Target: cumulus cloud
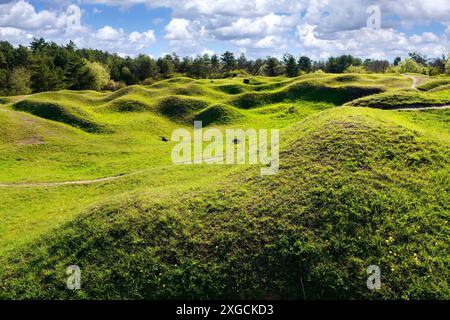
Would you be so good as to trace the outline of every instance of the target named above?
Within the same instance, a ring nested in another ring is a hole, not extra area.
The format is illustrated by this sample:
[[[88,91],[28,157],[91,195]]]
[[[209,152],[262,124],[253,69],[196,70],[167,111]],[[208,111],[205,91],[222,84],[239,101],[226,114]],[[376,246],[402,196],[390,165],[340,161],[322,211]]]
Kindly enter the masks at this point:
[[[42,28],[46,29],[55,28],[60,28],[65,25],[66,15],[64,12],[57,12],[45,10],[38,12],[36,12],[34,7],[26,1],[20,1],[16,2],[12,2],[0,5],[0,25],[3,27],[11,27],[28,30]]]
[[[183,40],[181,41],[197,39],[204,35],[204,28],[200,25],[199,21],[192,21],[185,19],[176,18],[171,20],[165,28],[166,33],[165,38],[169,40]]]
[[[7,41],[15,45],[21,44],[24,40],[29,41],[33,38],[33,35],[23,30],[15,28],[9,27],[0,27],[0,39]]]
[[[205,27],[197,20],[192,21],[187,19],[181,18],[174,18],[166,25],[165,29],[165,34],[164,38],[169,41],[171,51],[175,51],[180,52],[184,54],[192,55],[200,52],[203,42],[208,39],[207,33]]]
[[[301,47],[304,51],[317,58],[325,58],[332,55],[345,54],[349,53],[358,56],[376,58],[387,58],[399,55],[405,54],[405,52],[419,51],[429,55],[438,55],[443,45],[440,39],[429,31],[418,35],[407,36],[404,32],[399,32],[393,29],[374,29],[365,27],[358,30],[342,31],[336,32],[327,39],[319,38],[316,25],[304,24],[297,27],[297,34]]]
[[[407,35],[397,29],[429,24],[433,22],[447,27],[450,20],[450,1],[446,0],[427,1],[415,0],[394,1],[389,0],[277,0],[124,0],[86,0],[90,2],[121,6],[128,6],[141,3],[151,8],[164,7],[172,9],[173,18],[166,27],[166,38],[174,48],[191,47],[199,48],[206,39],[224,41],[244,49],[251,54],[261,55],[270,54],[278,54],[284,50],[291,51],[296,50],[322,57],[347,52],[364,56],[383,57],[398,54],[404,55],[410,50],[424,51],[431,55],[443,46],[448,46],[448,38],[430,32]],[[368,16],[367,9],[371,5],[378,5],[381,11],[382,19],[381,30],[376,31],[365,28]]]
[[[450,30],[450,0],[436,0],[432,1],[414,0],[395,1],[387,0],[186,0],[80,0],[81,6],[86,3],[95,4],[95,8],[105,5],[121,7],[128,7],[139,4],[145,4],[149,9],[160,8],[171,8],[171,17],[166,20],[153,20],[153,24],[166,23],[161,35],[169,44],[163,50],[188,55],[195,54],[210,46],[214,42],[245,51],[251,56],[280,55],[284,52],[301,53],[324,58],[329,55],[345,53],[378,58],[406,55],[409,51],[418,50],[430,55],[440,52],[442,47],[449,48]],[[78,5],[64,6],[49,10],[37,11],[27,0],[21,0],[0,5],[0,35],[6,39],[13,39],[15,43],[26,40],[30,35],[43,36],[52,40],[64,42],[71,38],[81,45],[131,54],[136,54],[156,42],[156,33],[151,30],[144,32],[128,32],[123,29],[105,26],[97,30],[92,30],[81,24],[82,11]],[[368,17],[367,8],[374,4],[380,7],[382,17],[381,30],[373,30],[366,27],[366,22]],[[439,25],[441,31],[437,32],[435,27],[427,32],[416,33],[416,26],[429,26],[432,22],[434,26]]]
[[[134,55],[138,53],[156,41],[156,37],[154,31],[150,30],[141,33],[135,31],[128,34],[121,28],[117,29],[110,26],[104,26],[95,33],[92,40],[90,37],[77,39],[83,44],[88,41],[97,45],[97,47],[113,52],[117,52],[123,55]]]
[[[96,48],[121,53],[124,55],[134,55],[147,48],[156,41],[156,36],[153,30],[149,30],[145,32],[135,32],[128,33],[121,28],[117,29],[110,26],[106,26],[102,27],[97,30],[93,30],[82,24],[82,11],[78,5],[70,5],[52,10],[45,10],[37,11],[33,5],[24,0],[0,4],[0,39],[8,41],[16,45],[21,44],[27,45],[31,41],[33,37],[43,37],[48,40],[54,41],[58,43],[66,43],[72,39],[78,46]]]
[[[105,41],[112,42],[121,41],[124,35],[124,33],[123,29],[119,29],[117,30],[110,26],[105,26],[97,31],[95,34],[95,38],[101,41]]]

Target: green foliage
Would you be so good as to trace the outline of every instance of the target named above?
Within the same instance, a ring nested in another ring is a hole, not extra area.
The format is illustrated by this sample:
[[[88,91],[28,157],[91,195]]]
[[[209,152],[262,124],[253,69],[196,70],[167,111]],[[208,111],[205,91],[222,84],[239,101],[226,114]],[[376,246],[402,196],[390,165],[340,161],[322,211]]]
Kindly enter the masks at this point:
[[[383,60],[366,59],[364,62],[364,67],[368,72],[377,73],[385,73],[388,69],[390,66],[390,65],[389,61]]]
[[[210,77],[210,73],[211,67],[210,68],[211,61],[208,55],[207,54],[203,55],[204,56],[199,55],[193,60],[191,66],[188,71],[187,74],[188,76],[196,78],[206,78]]]
[[[226,51],[220,58],[221,62],[223,63],[223,67],[224,71],[230,71],[236,68],[236,60],[233,53],[228,51]]]
[[[445,70],[447,75],[450,75],[450,56],[449,54],[449,58],[448,58],[446,63],[445,66]]]
[[[18,67],[13,70],[9,81],[12,92],[16,95],[23,95],[30,94],[31,92],[31,74],[28,70],[23,67]]]
[[[422,67],[415,61],[411,58],[408,58],[400,62],[398,66],[399,72],[404,73],[421,73],[422,71]]]
[[[159,70],[158,66],[155,61],[148,56],[146,55],[140,55],[135,59],[134,66],[134,72],[136,76],[139,81],[144,81],[144,80],[149,78],[158,79],[159,75]]]
[[[360,66],[352,66],[348,67],[345,71],[345,73],[358,73],[360,74],[365,73],[368,71],[364,68],[366,67]]]
[[[126,85],[125,83],[121,82],[117,82],[113,80],[109,80],[107,85],[106,85],[104,89],[107,90],[112,91],[116,91],[121,89],[125,87]],[[144,85],[148,84],[152,84],[153,83],[153,79],[151,83],[147,83],[144,79],[143,83]]]
[[[310,58],[306,56],[301,56],[298,62],[299,70],[307,73],[311,72],[312,68],[312,62]]]
[[[233,53],[228,51],[221,55],[199,55],[195,58],[187,57],[180,58],[174,53],[155,59],[141,53],[135,58],[123,57],[103,51],[90,49],[78,49],[72,41],[64,46],[51,42],[47,42],[42,39],[33,39],[29,47],[20,46],[15,48],[7,42],[0,40],[0,94],[5,95],[17,94],[10,89],[9,80],[15,68],[25,68],[31,71],[31,87],[33,92],[52,91],[62,89],[80,90],[87,89],[101,90],[105,88],[113,91],[122,86],[113,85],[116,83],[129,85],[140,84],[151,84],[162,79],[167,79],[179,76],[186,76],[199,79],[207,78],[214,79],[233,77],[239,69],[241,74],[257,76],[264,75],[275,77],[285,74],[289,77],[296,77],[300,74],[304,74],[319,70],[329,73],[360,73],[364,70],[359,66],[363,66],[368,73],[387,73],[418,72],[433,76],[441,74],[445,72],[446,57],[430,59],[419,53],[412,53],[410,58],[400,63],[399,59],[395,60],[393,66],[386,60],[365,59],[364,64],[361,59],[350,55],[345,55],[329,58],[325,61],[312,61],[308,56],[295,57],[289,54],[285,55],[282,61],[272,57],[261,59],[249,60],[242,52],[237,60]],[[107,77],[99,65],[107,69],[112,82],[106,85],[104,81]],[[92,68],[91,63],[99,63]]]
[[[361,59],[353,57],[354,56],[348,55],[341,55],[343,56],[335,57],[331,57],[327,60],[325,68],[325,71],[331,73],[342,73],[351,66],[358,66],[362,64]]]
[[[38,58],[38,59],[33,67],[32,75],[31,77],[32,85],[31,85],[34,92],[47,91],[52,91],[62,89],[64,86],[64,74],[62,69],[54,65],[49,58],[43,57],[45,58]]]
[[[162,58],[158,58],[158,59],[156,63],[159,68],[160,73],[163,78],[170,78],[173,74],[175,70],[174,68],[174,64],[173,59],[170,55],[166,55],[166,56]]]
[[[265,74],[270,77],[278,76],[283,74],[284,73],[284,69],[283,66],[277,58],[273,57],[269,57],[266,62],[265,67]]]
[[[291,77],[297,77],[299,72],[299,68],[295,59],[292,55],[288,54],[285,54],[283,58],[284,67],[285,67],[286,76]]]
[[[419,52],[411,52],[413,53],[409,53],[410,58],[415,61],[418,65],[424,66],[427,65],[428,59],[427,57]]]
[[[110,79],[108,70],[104,66],[97,62],[92,62],[94,63],[89,63],[85,66],[86,70],[84,71],[85,75],[88,79],[85,84],[86,85],[85,89],[95,90],[99,91],[105,88],[108,84]]]

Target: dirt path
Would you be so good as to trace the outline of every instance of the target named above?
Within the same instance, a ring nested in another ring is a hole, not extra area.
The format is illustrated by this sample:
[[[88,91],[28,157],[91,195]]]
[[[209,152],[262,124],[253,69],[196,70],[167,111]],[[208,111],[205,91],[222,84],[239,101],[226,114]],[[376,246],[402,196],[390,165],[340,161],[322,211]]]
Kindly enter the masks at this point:
[[[415,76],[405,75],[407,74],[402,74],[402,76],[412,79],[413,82],[411,86],[412,89],[417,90],[417,86],[419,82],[419,78]]]
[[[434,110],[442,109],[446,109],[450,108],[450,105],[444,105],[442,106],[413,106],[402,108],[404,107],[399,107],[390,109],[388,110],[405,111],[414,111],[427,110],[431,110],[436,109]],[[403,76],[412,79],[413,82],[411,86],[412,89],[417,90],[417,86],[420,82],[421,81],[418,77],[404,74],[400,74]]]
[[[390,109],[388,110],[405,111],[412,111],[429,110],[434,110],[445,109],[449,109],[450,107],[450,105],[447,105],[443,106],[438,106],[420,107],[416,107],[400,108],[396,108]]]
[[[107,177],[88,180],[65,181],[59,182],[47,182],[25,183],[0,183],[0,188],[23,188],[46,187],[53,187],[73,185],[88,185],[97,183],[113,181],[115,180],[150,171],[173,167],[177,165],[185,165],[189,163],[178,162],[173,164],[155,167],[141,170],[135,171],[129,173],[123,174]],[[206,163],[213,160],[221,159],[221,157],[215,157],[213,158],[207,158],[202,160]]]
[[[79,185],[85,185],[97,183],[101,182],[105,182],[115,180],[132,174],[134,173],[128,173],[130,174],[125,174],[121,175],[102,178],[95,179],[91,180],[66,181],[60,182],[51,182],[29,183],[0,183],[0,187],[9,187],[13,188],[18,187],[49,187],[56,186]]]

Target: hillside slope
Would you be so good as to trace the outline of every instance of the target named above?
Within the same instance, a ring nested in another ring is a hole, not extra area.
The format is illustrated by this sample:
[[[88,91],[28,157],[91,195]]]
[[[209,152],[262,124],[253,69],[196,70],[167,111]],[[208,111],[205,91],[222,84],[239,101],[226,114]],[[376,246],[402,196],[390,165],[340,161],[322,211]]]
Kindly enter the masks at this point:
[[[60,91],[13,98],[0,108],[0,181],[9,187],[1,187],[0,212],[0,298],[41,299],[89,298],[96,299],[126,298],[130,299],[213,298],[363,299],[380,298],[411,299],[450,298],[449,209],[449,110],[395,111],[365,108],[373,101],[396,104],[392,97],[410,93],[410,80],[403,77],[375,75],[308,75],[293,79],[253,78],[248,86],[241,79],[197,80],[182,78],[165,80],[150,86],[132,86],[110,93]],[[260,167],[211,165],[177,166],[171,164],[170,153],[174,143],[161,141],[179,127],[191,129],[193,119],[223,130],[227,128],[281,128],[280,172],[273,176],[260,176]],[[82,271],[82,291],[74,292],[65,289],[67,265],[79,265]],[[366,286],[366,270],[371,264],[381,267],[382,289],[373,293]],[[101,179],[109,176],[120,177],[111,181],[74,185],[57,184],[64,181]],[[50,117],[38,107],[50,104],[64,117]],[[72,120],[90,121],[86,128]],[[445,100],[447,92],[443,90],[435,93]]]
[[[448,146],[437,143],[379,113],[367,113],[348,108],[339,108],[313,116],[285,132],[281,158],[281,172],[274,177],[260,177],[257,169],[249,168],[222,181],[224,185],[210,190],[200,189],[191,193],[157,200],[140,193],[99,205],[35,244],[22,254],[7,262],[2,274],[1,294],[3,298],[180,298],[409,298],[450,298],[448,239],[450,235],[448,185]],[[65,266],[78,264],[83,269],[83,290],[75,295],[64,288]],[[371,264],[379,265],[382,271],[383,287],[378,293],[372,293],[365,287],[366,269]]]

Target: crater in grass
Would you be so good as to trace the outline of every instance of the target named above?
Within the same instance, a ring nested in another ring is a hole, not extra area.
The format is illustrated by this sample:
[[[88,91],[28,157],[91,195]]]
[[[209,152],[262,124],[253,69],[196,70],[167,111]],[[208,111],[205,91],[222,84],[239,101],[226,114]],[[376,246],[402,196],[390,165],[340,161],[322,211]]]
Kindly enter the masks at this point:
[[[67,107],[56,103],[40,102],[29,100],[24,100],[17,103],[12,106],[14,110],[27,112],[39,117],[50,120],[61,122],[80,129],[87,132],[96,133],[100,133],[109,131],[106,127],[91,120],[89,115],[80,109],[75,107]]]

